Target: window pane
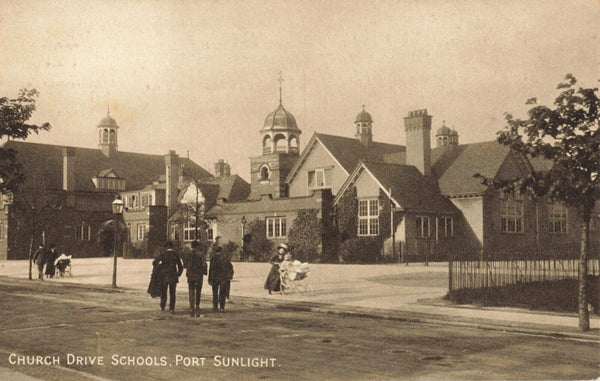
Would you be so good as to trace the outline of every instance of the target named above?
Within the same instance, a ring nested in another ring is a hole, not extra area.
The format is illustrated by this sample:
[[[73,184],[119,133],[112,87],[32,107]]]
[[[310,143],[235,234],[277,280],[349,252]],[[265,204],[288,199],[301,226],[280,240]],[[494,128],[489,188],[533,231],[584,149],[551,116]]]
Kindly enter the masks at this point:
[[[376,199],[372,200],[369,200],[369,212],[370,216],[377,216],[379,215],[378,200]]]
[[[379,222],[378,218],[371,218],[370,221],[370,234],[373,235],[378,235],[379,233]]]
[[[317,170],[316,173],[317,187],[323,187],[324,185],[324,175],[323,170]]]
[[[359,203],[359,216],[366,216],[368,215],[368,211],[367,209],[368,205],[366,200],[360,200]]]
[[[330,187],[332,184],[332,169],[326,169],[325,172],[325,186],[326,186]]]
[[[281,218],[281,236],[284,237],[286,236],[286,220],[285,218]]]
[[[309,171],[308,174],[308,183],[309,187],[314,187],[316,183],[315,182],[315,171]]]

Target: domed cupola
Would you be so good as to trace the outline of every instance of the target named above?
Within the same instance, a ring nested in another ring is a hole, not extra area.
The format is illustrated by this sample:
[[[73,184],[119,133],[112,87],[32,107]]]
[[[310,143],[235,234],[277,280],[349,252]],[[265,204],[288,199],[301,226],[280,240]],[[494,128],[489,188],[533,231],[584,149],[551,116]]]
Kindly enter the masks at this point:
[[[276,110],[272,112],[266,117],[262,131],[267,130],[299,130],[297,126],[295,118],[290,112],[285,109],[281,103]]]
[[[279,106],[272,112],[267,115],[263,127],[260,131],[262,138],[262,147],[263,155],[273,153],[278,153],[299,154],[299,137],[302,132],[297,126],[295,118],[292,113],[286,110],[282,103],[282,94],[281,83],[283,80],[280,75],[280,91]]]
[[[356,136],[365,147],[368,147],[372,142],[372,125],[373,121],[371,115],[365,110],[365,106],[363,105],[363,109],[356,117],[354,122],[356,130]]]
[[[108,157],[112,154],[117,153],[118,143],[118,131],[117,131],[119,127],[116,121],[110,116],[110,112],[108,108],[107,114],[97,125],[99,136],[99,147],[103,154]]]
[[[443,121],[443,125],[437,130],[436,137],[436,145],[438,148],[443,147],[455,146],[458,145],[458,133],[453,129],[451,129],[445,125],[445,121]]]

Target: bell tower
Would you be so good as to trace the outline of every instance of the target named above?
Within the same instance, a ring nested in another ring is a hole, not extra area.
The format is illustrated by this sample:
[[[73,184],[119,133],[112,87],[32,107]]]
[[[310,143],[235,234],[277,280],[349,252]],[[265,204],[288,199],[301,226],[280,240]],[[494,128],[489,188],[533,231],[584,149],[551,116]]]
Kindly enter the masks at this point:
[[[299,138],[302,132],[297,126],[294,116],[282,106],[282,89],[281,84],[283,79],[279,72],[279,106],[266,117],[263,127],[260,131],[262,155],[251,158],[251,190],[250,199],[259,199],[264,195],[270,195],[274,198],[287,197],[287,189],[286,178],[299,156]]]
[[[103,154],[108,157],[118,152],[118,131],[119,127],[116,121],[110,115],[110,111],[107,107],[107,115],[99,122],[97,126],[99,137],[99,147]]]

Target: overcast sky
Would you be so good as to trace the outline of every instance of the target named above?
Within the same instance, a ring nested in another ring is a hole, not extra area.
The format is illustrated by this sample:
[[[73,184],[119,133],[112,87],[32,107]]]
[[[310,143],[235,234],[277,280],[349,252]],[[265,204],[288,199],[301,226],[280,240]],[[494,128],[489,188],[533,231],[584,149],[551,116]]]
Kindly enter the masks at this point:
[[[556,94],[555,87],[567,73],[573,73],[584,87],[598,86],[600,75],[600,8],[598,1],[410,1],[126,1],[0,1],[0,96],[15,97],[20,88],[35,88],[41,93],[34,122],[51,122],[53,130],[28,139],[35,142],[97,148],[97,123],[106,115],[107,105],[119,125],[119,150],[163,154],[172,148],[183,157],[188,150],[192,159],[212,171],[213,163],[221,157],[232,164],[232,171],[249,180],[249,157],[260,154],[260,134],[266,115],[277,107],[279,94],[278,71],[283,71],[283,105],[295,116],[302,133],[300,142],[302,149],[314,131],[353,137],[353,120],[364,103],[374,119],[373,140],[405,144],[403,118],[410,110],[426,108],[433,117],[432,137],[443,120],[459,132],[461,144],[492,139],[503,125],[503,112],[521,113],[530,96],[550,102]]]

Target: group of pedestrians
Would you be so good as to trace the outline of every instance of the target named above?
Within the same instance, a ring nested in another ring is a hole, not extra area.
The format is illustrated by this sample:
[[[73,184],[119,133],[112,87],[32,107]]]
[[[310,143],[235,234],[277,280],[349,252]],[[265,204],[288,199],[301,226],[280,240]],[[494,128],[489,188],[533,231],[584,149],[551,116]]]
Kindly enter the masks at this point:
[[[33,255],[32,260],[37,265],[38,269],[38,278],[43,281],[44,275],[49,278],[53,278],[56,272],[55,261],[59,256],[55,244],[51,244],[49,249],[45,248],[44,244],[40,244],[38,248]]]
[[[206,253],[202,249],[198,241],[192,241],[191,252],[182,260],[179,254],[174,251],[174,245],[172,241],[168,241],[165,246],[165,250],[156,257],[153,262],[153,272],[148,290],[151,296],[160,296],[160,309],[165,311],[168,293],[169,301],[169,312],[174,314],[175,308],[177,283],[185,267],[188,285],[190,316],[200,317],[200,307],[201,293],[204,276],[208,274],[208,283],[212,286],[213,298],[213,311],[219,311],[224,312],[226,301],[229,297],[230,282],[233,277],[234,272],[230,257],[224,254],[222,248],[219,244],[219,237],[217,237],[210,250],[210,268],[207,264]]]

